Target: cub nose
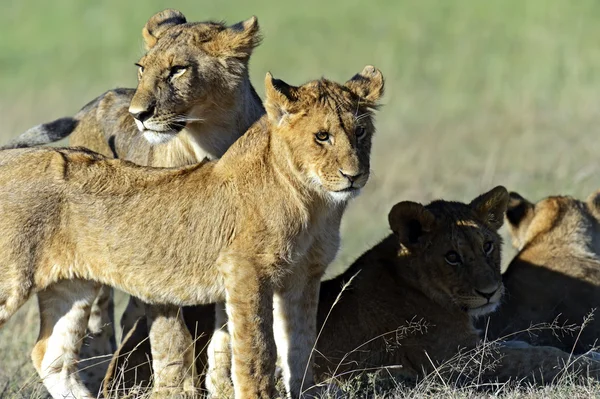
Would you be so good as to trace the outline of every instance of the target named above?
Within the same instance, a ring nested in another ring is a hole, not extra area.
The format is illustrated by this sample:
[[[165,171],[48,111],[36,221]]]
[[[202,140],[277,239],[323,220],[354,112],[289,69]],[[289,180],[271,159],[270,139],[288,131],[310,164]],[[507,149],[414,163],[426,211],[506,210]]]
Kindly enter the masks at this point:
[[[490,290],[487,289],[484,291],[479,290],[475,289],[475,292],[479,295],[483,297],[488,300],[492,298],[494,294],[498,291],[499,287],[494,287],[496,288],[490,288]]]
[[[153,115],[155,111],[155,105],[151,104],[148,108],[144,109],[139,109],[131,107],[129,109],[129,113],[136,119],[141,122],[143,122],[150,118]]]
[[[344,171],[340,169],[339,171],[342,176],[344,177],[352,184],[363,174],[359,172],[354,174],[345,172]]]

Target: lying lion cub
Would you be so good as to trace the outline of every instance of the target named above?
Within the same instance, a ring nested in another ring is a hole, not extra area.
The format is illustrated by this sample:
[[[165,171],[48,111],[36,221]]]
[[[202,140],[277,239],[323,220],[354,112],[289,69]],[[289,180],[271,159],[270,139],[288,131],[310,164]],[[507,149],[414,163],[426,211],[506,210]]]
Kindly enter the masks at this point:
[[[309,354],[315,339],[317,302],[320,277],[338,249],[340,217],[347,201],[358,193],[369,177],[371,138],[374,131],[372,112],[383,91],[383,77],[377,69],[369,66],[343,85],[322,79],[295,88],[266,74],[266,115],[241,137],[220,160],[179,169],[153,169],[75,149],[38,149],[10,150],[0,153],[0,249],[3,259],[0,271],[0,326],[33,294],[38,293],[42,330],[32,355],[34,365],[54,398],[92,398],[75,372],[80,343],[85,331],[90,307],[100,283],[116,287],[151,304],[177,306],[226,301],[232,339],[233,377],[236,398],[271,398],[275,392],[274,375],[277,355],[282,359],[285,383],[289,396],[296,397],[313,382]],[[180,353],[191,350],[191,342],[181,342]],[[184,381],[182,389],[193,390],[193,381]],[[78,285],[65,284],[70,279],[81,279]],[[192,368],[191,364],[181,364],[181,369]],[[274,327],[285,334],[273,334]]]
[[[590,365],[590,375],[600,376],[600,364],[584,358],[569,359],[569,354],[552,347],[536,347],[520,348],[482,345],[480,335],[473,325],[473,317],[490,313],[499,305],[504,290],[500,273],[501,239],[497,231],[502,225],[509,195],[504,187],[498,187],[472,200],[470,204],[437,200],[426,206],[412,202],[402,202],[394,206],[388,217],[393,233],[362,256],[341,275],[321,284],[318,311],[318,327],[321,331],[315,351],[318,380],[347,378],[364,370],[388,368],[387,372],[405,378],[417,379],[435,369],[440,377],[452,379],[478,377],[488,380],[521,380],[550,382],[567,367],[571,371],[583,371]],[[126,349],[137,349],[146,335],[145,323],[140,319],[113,359],[106,379],[112,383],[122,371],[130,370],[126,386],[134,383],[134,378],[149,378],[143,357],[134,350],[132,358]],[[460,347],[462,352],[478,350],[476,357],[472,352],[459,357]],[[197,332],[210,335],[211,329]],[[204,364],[206,354],[198,362]]]
[[[412,202],[402,202],[394,206],[389,215],[390,226],[394,233],[363,255],[342,275],[321,285],[318,324],[324,327],[317,343],[317,372],[322,380],[325,376],[348,377],[355,370],[393,366],[402,367],[389,369],[391,373],[411,378],[417,378],[432,371],[449,378],[476,376],[491,380],[534,379],[549,382],[560,373],[569,360],[569,354],[550,347],[513,348],[493,346],[479,352],[475,358],[485,362],[481,365],[472,361],[473,353],[457,358],[458,349],[471,350],[480,344],[480,336],[473,326],[473,317],[490,313],[498,307],[504,290],[500,273],[502,241],[497,231],[502,225],[509,195],[504,187],[497,187],[466,204],[444,201],[435,201],[426,206]],[[597,377],[600,365],[583,358],[571,363],[571,368],[580,370],[589,365],[594,365]],[[333,304],[343,288],[340,288],[355,276],[337,304]]]
[[[524,340],[533,344],[555,346],[569,352],[582,353],[600,345],[600,308],[600,191],[591,195],[585,202],[566,196],[550,196],[534,204],[512,192],[506,217],[514,246],[520,249],[505,273],[504,280],[508,294],[501,311],[491,318],[489,331],[492,337],[502,337],[510,334],[510,338]],[[541,323],[554,324],[555,329],[544,329],[524,333],[529,327]],[[580,325],[595,308],[595,313],[582,330],[572,325]],[[561,328],[570,325],[574,328]]]

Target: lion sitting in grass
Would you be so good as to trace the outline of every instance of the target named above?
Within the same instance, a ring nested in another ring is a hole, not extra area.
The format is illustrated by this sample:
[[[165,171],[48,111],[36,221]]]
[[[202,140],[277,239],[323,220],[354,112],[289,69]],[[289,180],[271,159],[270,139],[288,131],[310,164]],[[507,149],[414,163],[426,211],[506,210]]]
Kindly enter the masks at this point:
[[[92,303],[101,284],[116,287],[151,304],[158,315],[178,306],[226,302],[232,341],[232,374],[236,398],[272,398],[275,391],[275,362],[279,354],[288,395],[297,399],[303,390],[312,386],[313,371],[310,351],[315,341],[317,302],[320,279],[338,249],[340,220],[348,200],[358,194],[369,178],[371,141],[374,132],[373,111],[383,91],[383,78],[378,69],[368,66],[343,85],[323,79],[295,87],[266,75],[266,114],[217,161],[180,168],[150,168],[76,149],[24,149],[0,151],[0,255],[0,327],[31,295],[38,294],[41,322],[40,334],[32,354],[34,366],[54,398],[93,399],[77,375],[77,359]],[[183,392],[194,396],[192,341],[171,341],[174,351],[185,354],[183,362],[159,368],[183,377],[179,385],[161,386],[162,374],[153,376],[156,397]],[[150,336],[171,333],[170,329],[152,325]],[[153,352],[154,363],[165,360]]]
[[[516,193],[511,193],[506,217],[514,246],[520,250],[508,267],[503,279],[507,290],[506,299],[499,312],[493,315],[489,323],[489,333],[491,337],[498,338],[506,336],[538,345],[551,345],[568,352],[584,353],[600,345],[600,265],[600,192],[595,192],[584,202],[571,197],[561,196],[550,196],[534,204]],[[528,332],[531,325],[543,325]]]
[[[426,206],[412,202],[402,202],[394,206],[388,217],[393,233],[363,255],[340,276],[321,284],[318,312],[319,337],[314,352],[318,381],[345,379],[362,372],[383,369],[395,376],[415,380],[433,372],[436,377],[456,382],[478,378],[490,381],[507,381],[511,379],[550,382],[561,376],[564,371],[590,372],[592,376],[599,377],[600,364],[586,358],[570,358],[568,353],[552,347],[509,347],[483,341],[480,332],[474,328],[473,318],[493,312],[500,304],[504,290],[500,272],[502,240],[497,231],[502,226],[509,195],[504,187],[498,187],[472,200],[470,204],[437,200]],[[135,328],[119,349],[120,357],[114,356],[107,380],[118,379],[122,372],[115,365],[119,362],[132,373],[143,360],[140,356],[130,358],[125,348],[133,348],[143,342],[145,323],[138,323],[141,334],[135,335]],[[210,334],[211,330],[204,330],[197,335]]]

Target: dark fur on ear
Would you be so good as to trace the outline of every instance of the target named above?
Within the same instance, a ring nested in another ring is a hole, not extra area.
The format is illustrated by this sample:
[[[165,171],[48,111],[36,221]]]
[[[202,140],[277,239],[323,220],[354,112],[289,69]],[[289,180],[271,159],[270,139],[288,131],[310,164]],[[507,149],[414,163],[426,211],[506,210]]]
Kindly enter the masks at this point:
[[[159,38],[163,35],[165,31],[174,26],[186,23],[187,21],[184,15],[180,11],[173,9],[167,9],[158,13],[151,17],[143,28],[142,33],[145,43],[146,50],[148,50],[155,46]]]
[[[497,231],[502,226],[507,207],[509,196],[507,189],[502,186],[497,186],[488,192],[481,195],[476,198],[470,203],[470,207],[474,210],[481,220],[489,227]]]
[[[421,244],[425,235],[433,230],[435,225],[435,216],[421,204],[409,201],[404,201],[394,205],[388,216],[389,224],[391,228],[399,239],[401,245],[410,251]]]
[[[600,190],[598,190],[590,195],[585,202],[589,205],[588,206],[592,212],[595,216],[597,218],[600,220]]]
[[[289,85],[282,80],[273,78],[273,77],[269,71],[265,78],[265,100],[264,105],[270,121],[274,124],[279,124],[282,120],[289,112],[292,105],[296,98],[297,87]]]
[[[380,99],[384,92],[384,79],[382,73],[376,68],[374,66],[368,65],[358,74],[357,74],[345,83],[345,86],[358,96],[373,105]]]
[[[509,192],[509,201],[507,206],[506,217],[509,224],[516,227],[523,221],[534,208],[534,204],[530,202],[519,194],[515,192]]]

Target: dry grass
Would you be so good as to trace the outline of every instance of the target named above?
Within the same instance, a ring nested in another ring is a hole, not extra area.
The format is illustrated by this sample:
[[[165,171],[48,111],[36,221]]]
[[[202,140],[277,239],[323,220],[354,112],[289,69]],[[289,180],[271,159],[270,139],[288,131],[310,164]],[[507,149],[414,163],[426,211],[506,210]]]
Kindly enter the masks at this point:
[[[135,62],[142,51],[140,29],[151,14],[168,6],[180,9],[192,20],[212,18],[234,22],[257,14],[266,38],[253,57],[251,75],[260,94],[266,70],[294,84],[323,75],[338,80],[347,79],[366,64],[376,64],[386,75],[387,93],[378,120],[378,131],[373,152],[373,176],[364,194],[352,204],[343,222],[343,248],[329,274],[335,274],[387,233],[386,216],[392,204],[404,199],[426,202],[435,198],[467,200],[499,183],[534,200],[549,194],[570,194],[583,198],[600,185],[600,72],[600,5],[594,0],[455,0],[418,0],[329,1],[305,0],[294,6],[281,2],[258,1],[202,2],[184,0],[132,2],[113,0],[92,3],[77,0],[27,1],[3,3],[0,15],[0,142],[35,124],[74,113],[80,106],[110,87],[135,85]],[[0,398],[40,398],[40,384],[28,359],[38,328],[35,305],[29,303],[0,332]],[[598,385],[576,386],[567,385],[539,390],[500,391],[506,397],[600,397]],[[435,396],[456,398],[479,396],[476,390],[447,388],[435,384],[426,388],[393,388],[390,394],[376,393],[373,397]],[[355,397],[365,397],[377,384],[358,384]]]

